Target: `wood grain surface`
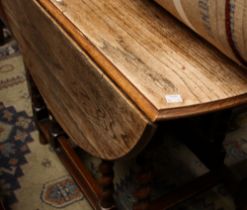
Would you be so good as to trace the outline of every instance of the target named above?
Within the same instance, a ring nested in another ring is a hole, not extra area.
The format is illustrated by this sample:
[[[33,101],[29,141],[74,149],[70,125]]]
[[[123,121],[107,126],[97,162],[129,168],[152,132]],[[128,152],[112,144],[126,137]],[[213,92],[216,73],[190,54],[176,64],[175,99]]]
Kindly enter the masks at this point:
[[[25,0],[4,0],[2,3],[8,17],[8,21],[17,39],[20,43],[25,62],[40,92],[54,116],[63,128],[76,143],[87,152],[104,159],[117,159],[144,147],[146,142],[151,138],[154,128],[144,115],[131,103],[91,60],[64,32],[40,6],[35,1]]]
[[[60,3],[55,0],[37,0],[56,20],[70,35],[123,91],[152,121],[156,121],[198,114],[232,107],[247,102],[247,73],[239,66],[231,61],[209,44],[185,27],[152,1],[134,0],[106,0],[102,1],[94,0],[64,0]],[[175,96],[181,99],[174,102],[167,102],[166,97]]]

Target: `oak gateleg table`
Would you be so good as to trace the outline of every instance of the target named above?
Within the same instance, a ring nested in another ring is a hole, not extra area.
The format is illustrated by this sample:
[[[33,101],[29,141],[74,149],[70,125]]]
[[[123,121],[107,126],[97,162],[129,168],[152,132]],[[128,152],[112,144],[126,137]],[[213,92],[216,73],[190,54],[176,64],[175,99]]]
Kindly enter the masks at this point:
[[[82,0],[1,0],[5,20],[19,43],[26,67],[33,104],[33,108],[42,143],[51,143],[66,167],[74,178],[94,209],[115,209],[113,179],[114,175],[113,170],[114,161],[123,158],[132,158],[137,156],[141,169],[137,179],[140,185],[135,194],[137,201],[133,208],[137,210],[158,209],[166,209],[181,201],[206,190],[225,178],[235,179],[230,170],[224,166],[225,153],[222,145],[232,109],[247,104],[247,71],[227,58],[216,49],[176,20],[151,0],[116,0],[112,1]],[[153,179],[151,166],[153,161],[149,151],[158,146],[160,137],[168,129],[173,129],[178,138],[191,139],[184,142],[202,161],[212,172],[197,179],[175,192],[155,201],[150,201],[151,190],[150,183]],[[97,182],[87,170],[73,149],[71,142],[86,152],[103,160],[100,166],[102,177]],[[245,179],[241,184],[242,189],[235,189],[236,184],[229,187],[238,195],[237,203],[240,209],[245,209]]]

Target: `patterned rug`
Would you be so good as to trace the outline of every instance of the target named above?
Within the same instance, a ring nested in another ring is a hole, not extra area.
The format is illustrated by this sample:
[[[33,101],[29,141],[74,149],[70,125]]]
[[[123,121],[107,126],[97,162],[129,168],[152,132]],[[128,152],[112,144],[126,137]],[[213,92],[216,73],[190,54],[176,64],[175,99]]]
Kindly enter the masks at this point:
[[[27,88],[25,76],[25,72],[22,59],[15,41],[11,40],[4,46],[0,47],[0,184],[1,194],[7,202],[9,207],[14,210],[52,210],[56,209],[87,210],[92,210],[73,180],[61,164],[56,155],[48,146],[44,146],[39,144],[38,134],[33,123],[30,99]]]
[[[19,54],[17,45],[15,41],[11,40],[4,46],[0,47],[0,184],[1,192],[0,196],[4,196],[10,208],[14,210],[52,210],[56,209],[75,210],[91,210],[90,206],[72,179],[62,165],[53,151],[49,146],[40,145],[38,138],[38,134],[33,123],[30,99],[27,88],[23,63],[21,55]],[[159,197],[161,193],[167,193],[184,183],[207,172],[207,168],[183,145],[173,138],[168,133],[165,138],[165,144],[158,149],[157,154],[162,154],[162,156],[156,164],[156,170],[162,175],[153,183],[155,188],[154,197]],[[135,161],[130,162],[126,160],[124,161],[118,161],[114,168],[116,175],[115,180],[116,198],[120,210],[129,210],[135,200],[132,195],[135,188],[134,175],[136,168]],[[204,194],[171,209],[174,210],[235,210],[233,200],[224,188],[224,186],[219,185]],[[229,165],[247,159],[247,115],[244,111],[235,121],[236,128],[229,133],[225,143],[225,147],[228,152],[226,162]],[[86,164],[96,178],[98,175],[97,167],[99,160],[84,154],[86,158]]]

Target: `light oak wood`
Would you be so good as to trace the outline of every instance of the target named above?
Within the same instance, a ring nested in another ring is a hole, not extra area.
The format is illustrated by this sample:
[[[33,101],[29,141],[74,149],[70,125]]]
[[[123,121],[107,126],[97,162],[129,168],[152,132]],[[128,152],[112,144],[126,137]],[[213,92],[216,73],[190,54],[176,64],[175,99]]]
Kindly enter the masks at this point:
[[[60,3],[50,0],[12,1],[2,0],[4,8],[8,16],[9,22],[21,45],[26,63],[30,67],[32,75],[48,105],[54,115],[65,130],[83,149],[96,156],[106,159],[114,159],[119,158],[143,148],[153,134],[154,128],[152,123],[159,121],[224,109],[242,104],[247,102],[247,81],[246,72],[178,22],[152,1],[141,1],[120,0],[110,1],[64,0]],[[182,97],[182,102],[168,103],[165,96],[178,95]]]
[[[106,159],[117,159],[144,147],[153,134],[154,128],[147,118],[135,107],[101,71],[97,66],[64,32],[42,8],[33,1],[27,0],[13,0],[11,1],[2,1],[9,23],[21,46],[25,62],[40,92],[52,113],[69,136],[82,148],[93,155]]]
[[[246,73],[213,48],[186,29],[151,1],[129,0],[100,1],[92,0],[64,0],[62,4],[53,3],[48,0],[1,0],[7,15],[8,22],[20,44],[25,62],[42,96],[51,112],[66,132],[76,144],[92,155],[111,160],[119,158],[136,153],[145,146],[152,136],[155,129],[155,123],[158,121],[204,113],[236,106],[247,102],[247,82]],[[103,176],[104,186],[111,189],[104,196],[93,178],[84,167],[70,146],[67,138],[57,140],[61,149],[56,148],[61,158],[95,209],[101,208],[98,203],[99,197],[103,197],[103,201],[112,202],[112,169]],[[169,200],[159,199],[149,205],[150,190],[148,186],[153,175],[149,172],[140,177],[141,184],[145,186],[136,193],[140,205],[135,208],[153,209],[170,207],[176,203],[207,189],[218,180],[214,177],[207,176],[194,183],[191,190],[187,187],[165,198]],[[165,102],[165,96],[179,94],[184,100],[180,103],[169,103]],[[56,132],[52,131],[52,136],[55,137]],[[47,130],[48,126],[39,128]]]
[[[40,3],[104,71],[133,101],[152,121],[158,121],[203,113],[232,107],[247,102],[247,81],[246,72],[239,66],[231,61],[214,48],[176,20],[152,1],[134,0],[107,0],[103,1],[93,0],[65,0],[61,3],[51,0],[38,0]],[[173,94],[182,96],[183,102],[179,103],[167,103],[164,96]]]

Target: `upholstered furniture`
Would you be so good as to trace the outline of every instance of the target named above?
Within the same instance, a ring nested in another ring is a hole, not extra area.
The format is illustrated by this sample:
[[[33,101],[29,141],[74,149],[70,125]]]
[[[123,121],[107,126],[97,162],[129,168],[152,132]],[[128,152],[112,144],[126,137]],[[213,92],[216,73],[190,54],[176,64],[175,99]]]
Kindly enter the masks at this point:
[[[222,144],[232,108],[247,104],[247,81],[246,72],[173,18],[152,1],[130,0],[98,1],[80,0],[0,0],[8,23],[20,45],[28,72],[35,116],[42,143],[51,142],[59,156],[74,178],[94,209],[117,209],[114,203],[113,172],[114,159],[137,158],[140,168],[137,178],[140,187],[135,192],[136,202],[133,209],[165,209],[177,203],[209,188],[219,181],[221,173],[228,170],[224,166],[224,153]],[[150,201],[151,194],[150,183],[153,178],[151,164],[153,160],[149,152],[159,146],[159,138],[168,129],[173,129],[179,138],[181,134],[192,139],[185,143],[212,171],[179,191],[161,199]],[[102,175],[98,183],[84,166],[75,151],[77,147],[103,160],[99,168]]]

